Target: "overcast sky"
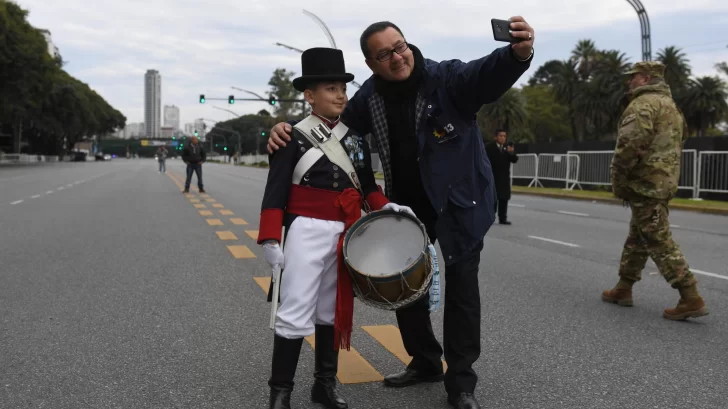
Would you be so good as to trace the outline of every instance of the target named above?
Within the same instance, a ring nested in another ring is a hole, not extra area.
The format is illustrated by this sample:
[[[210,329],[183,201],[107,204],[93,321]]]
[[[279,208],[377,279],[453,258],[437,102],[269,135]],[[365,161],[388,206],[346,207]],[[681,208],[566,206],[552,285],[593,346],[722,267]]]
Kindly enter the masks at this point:
[[[417,1],[413,0],[322,1],[262,0],[123,0],[105,2],[86,0],[15,0],[30,12],[29,20],[35,27],[49,29],[70,74],[87,83],[127,117],[129,123],[143,121],[143,76],[147,69],[159,69],[162,79],[162,105],[180,106],[182,125],[200,117],[224,121],[231,115],[210,106],[230,108],[239,114],[253,113],[267,107],[266,103],[240,101],[231,107],[224,101],[209,101],[204,105],[198,104],[198,95],[225,98],[232,92],[238,97],[251,97],[229,88],[235,86],[264,95],[273,69],[280,67],[300,73],[300,54],[275,45],[277,41],[301,49],[330,45],[327,38],[314,20],[304,14],[303,8],[317,15],[329,26],[338,47],[344,51],[347,69],[362,84],[371,74],[359,49],[358,39],[364,28],[375,21],[390,20],[400,26],[409,42],[420,47],[427,58],[438,60],[457,58],[466,61],[480,57],[503,45],[493,40],[489,19],[522,15],[536,29],[535,57],[531,67],[521,79],[522,84],[547,60],[567,58],[578,39],[591,38],[601,49],[620,49],[634,62],[641,59],[640,24],[634,9],[625,0],[490,0]],[[728,60],[728,0],[643,0],[651,22],[653,59],[658,50],[668,45],[683,47],[697,75],[716,75],[715,62]],[[349,95],[357,90],[352,86]]]

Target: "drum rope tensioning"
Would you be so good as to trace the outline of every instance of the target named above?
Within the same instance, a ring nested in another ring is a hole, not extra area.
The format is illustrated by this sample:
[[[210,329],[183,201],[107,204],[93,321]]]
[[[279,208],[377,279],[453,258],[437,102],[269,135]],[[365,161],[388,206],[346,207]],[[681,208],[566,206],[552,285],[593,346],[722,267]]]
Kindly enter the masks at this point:
[[[424,225],[417,219],[411,215],[390,210],[371,212],[358,220],[346,233],[343,252],[347,268],[352,276],[355,295],[365,304],[375,308],[390,310],[395,310],[413,303],[430,291],[430,311],[436,311],[439,306],[440,297],[439,272],[435,248],[430,243]]]

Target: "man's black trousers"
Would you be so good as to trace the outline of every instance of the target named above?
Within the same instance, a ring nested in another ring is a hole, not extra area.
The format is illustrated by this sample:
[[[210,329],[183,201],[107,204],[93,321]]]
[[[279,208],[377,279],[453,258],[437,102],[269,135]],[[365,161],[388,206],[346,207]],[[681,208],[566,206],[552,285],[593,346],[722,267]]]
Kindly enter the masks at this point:
[[[496,200],[495,203],[495,210],[497,211],[498,215],[499,221],[507,221],[508,200]]]
[[[445,387],[448,395],[455,396],[462,392],[473,393],[477,382],[477,375],[471,366],[480,356],[480,334],[481,310],[478,277],[478,271],[480,260],[480,250],[472,254],[455,263],[446,266],[444,270],[444,326],[443,330],[444,354],[448,368],[445,378]],[[420,300],[395,312],[405,348],[412,359],[409,368],[432,374],[438,374],[443,372],[441,358],[443,351],[433,332],[429,309],[429,292]],[[443,299],[439,308],[443,308]]]

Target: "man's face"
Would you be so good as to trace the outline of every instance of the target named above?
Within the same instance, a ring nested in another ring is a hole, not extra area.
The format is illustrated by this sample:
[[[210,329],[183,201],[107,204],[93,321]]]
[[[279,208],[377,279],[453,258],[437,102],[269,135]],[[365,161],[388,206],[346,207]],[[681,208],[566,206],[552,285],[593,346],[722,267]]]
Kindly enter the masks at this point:
[[[191,143],[196,144],[198,143],[198,137],[194,136],[191,139]]]
[[[504,145],[507,139],[506,132],[499,132],[496,136],[496,142],[501,145]]]
[[[402,81],[408,79],[414,67],[414,58],[412,50],[408,47],[399,54],[393,50],[400,51],[407,46],[405,40],[397,30],[389,26],[388,28],[380,32],[373,34],[368,40],[369,57],[366,62],[370,69],[377,75],[388,81]]]
[[[629,83],[629,87],[630,91],[641,86],[647,85],[650,79],[651,78],[647,75],[639,72],[633,74],[631,78]]]

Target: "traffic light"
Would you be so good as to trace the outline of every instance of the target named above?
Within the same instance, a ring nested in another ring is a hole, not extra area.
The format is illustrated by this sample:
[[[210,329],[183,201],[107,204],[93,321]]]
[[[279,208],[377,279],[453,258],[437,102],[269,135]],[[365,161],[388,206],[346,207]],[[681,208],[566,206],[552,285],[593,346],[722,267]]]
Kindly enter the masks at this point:
[[[224,149],[224,151],[227,151],[228,148],[225,146]]]
[[[205,96],[204,94],[200,94],[199,98],[199,102],[202,104],[206,103],[205,102]]]
[[[235,97],[232,95],[230,95],[228,99],[229,104],[234,104],[235,102]]]
[[[262,131],[261,134],[261,136],[265,137],[266,136],[266,132],[264,131]]]
[[[274,106],[275,104],[276,106],[277,101],[276,97],[272,96],[270,96],[269,99],[269,104]]]
[[[197,137],[198,136],[198,132],[195,128],[194,132],[194,136]]]

